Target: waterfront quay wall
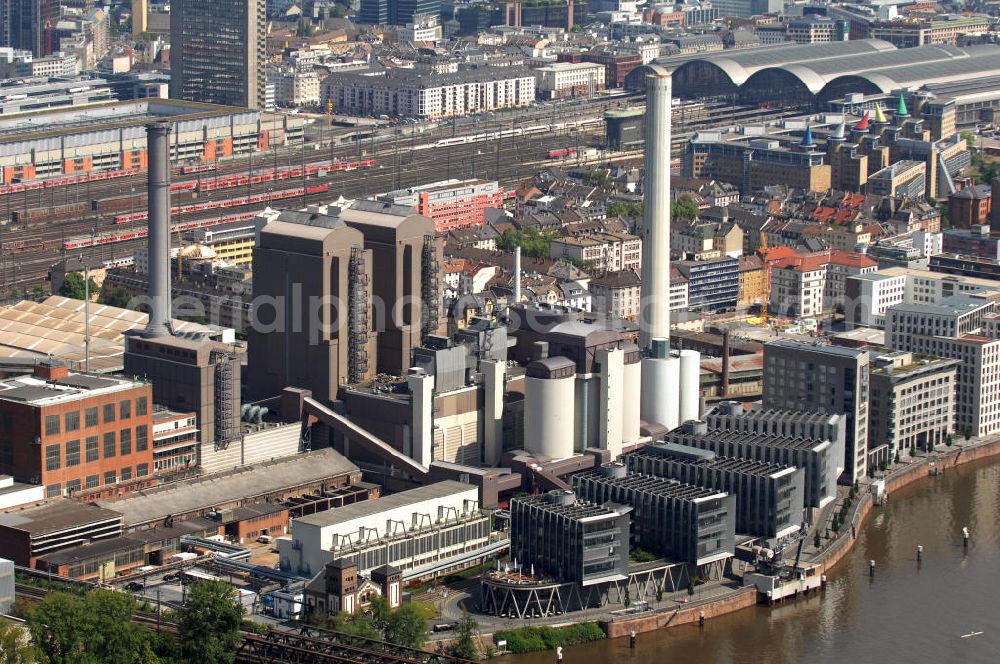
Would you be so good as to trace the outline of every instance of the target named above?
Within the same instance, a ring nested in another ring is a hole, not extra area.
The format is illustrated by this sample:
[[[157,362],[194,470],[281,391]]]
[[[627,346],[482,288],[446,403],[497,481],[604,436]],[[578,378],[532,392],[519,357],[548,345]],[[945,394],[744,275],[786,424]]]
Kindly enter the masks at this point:
[[[756,590],[752,588],[741,588],[725,595],[670,611],[665,611],[625,620],[599,621],[609,638],[627,636],[632,632],[641,633],[699,621],[702,610],[706,619],[754,606],[757,602]],[[946,473],[949,468],[978,460],[1000,455],[1000,437],[970,446],[957,446],[929,457],[925,457],[893,472],[885,477],[885,490],[888,495],[915,481],[932,475],[935,467]],[[857,537],[857,532],[875,505],[874,497],[868,492],[863,492],[852,507],[847,526],[843,527],[836,538],[832,540],[815,556],[806,562],[819,566],[822,574],[826,574],[852,550]]]
[[[738,589],[721,597],[688,604],[669,611],[658,612],[637,618],[617,621],[601,621],[600,624],[610,638],[626,637],[633,631],[639,633],[657,630],[671,626],[695,623],[699,621],[703,612],[706,620],[718,616],[754,606],[757,602],[756,589],[752,587]]]

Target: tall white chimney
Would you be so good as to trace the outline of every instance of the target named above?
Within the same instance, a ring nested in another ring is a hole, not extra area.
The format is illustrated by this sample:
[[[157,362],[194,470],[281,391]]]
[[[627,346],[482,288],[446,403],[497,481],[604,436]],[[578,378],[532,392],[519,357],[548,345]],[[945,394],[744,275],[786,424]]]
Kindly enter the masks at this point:
[[[640,321],[640,346],[647,352],[653,348],[652,339],[669,339],[670,329],[669,297],[670,283],[670,223],[671,107],[671,77],[669,73],[648,75],[646,81],[645,145],[643,194],[644,212],[640,236],[643,240]]]
[[[514,253],[513,298],[513,303],[517,305],[521,300],[521,247],[516,245]]]
[[[141,336],[152,338],[172,334],[171,323],[170,234],[170,181],[169,146],[170,124],[166,122],[155,122],[147,125],[148,199],[148,247],[150,311],[147,325]]]

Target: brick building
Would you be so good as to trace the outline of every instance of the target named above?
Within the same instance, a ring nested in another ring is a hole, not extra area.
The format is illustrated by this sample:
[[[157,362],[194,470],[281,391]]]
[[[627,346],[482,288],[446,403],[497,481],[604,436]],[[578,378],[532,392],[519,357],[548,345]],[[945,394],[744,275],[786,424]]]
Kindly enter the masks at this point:
[[[81,493],[113,495],[153,485],[152,411],[152,388],[148,383],[113,377],[71,372],[64,366],[46,364],[37,366],[34,373],[0,381],[0,473],[12,475],[16,480],[44,486],[48,498]]]

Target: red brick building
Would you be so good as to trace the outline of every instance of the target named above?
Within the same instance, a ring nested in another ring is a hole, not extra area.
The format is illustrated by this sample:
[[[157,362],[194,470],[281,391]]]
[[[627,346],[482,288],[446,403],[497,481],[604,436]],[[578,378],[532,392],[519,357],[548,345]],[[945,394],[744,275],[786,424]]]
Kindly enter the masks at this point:
[[[624,87],[626,76],[634,69],[642,64],[642,56],[637,53],[615,53],[596,51],[581,53],[580,62],[591,62],[605,65],[606,69],[605,83],[608,89]]]
[[[17,481],[44,486],[48,498],[87,493],[96,497],[113,495],[146,487],[153,483],[152,412],[152,389],[150,384],[128,379],[71,372],[64,365],[37,365],[34,374],[0,380],[0,474],[11,474]]]

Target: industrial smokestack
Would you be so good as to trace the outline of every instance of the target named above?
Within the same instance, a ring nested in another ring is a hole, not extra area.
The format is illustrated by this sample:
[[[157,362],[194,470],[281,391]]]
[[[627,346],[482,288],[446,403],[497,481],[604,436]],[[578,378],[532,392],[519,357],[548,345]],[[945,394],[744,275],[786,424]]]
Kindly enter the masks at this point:
[[[170,238],[170,187],[169,144],[170,124],[166,122],[157,122],[147,125],[148,199],[148,241],[149,287],[150,309],[148,323],[142,334],[147,338],[172,335],[171,322]]]
[[[721,397],[725,397],[729,395],[730,372],[730,361],[731,347],[730,330],[726,329],[723,333],[722,342],[722,376]]]
[[[643,241],[640,324],[640,346],[647,351],[651,350],[653,338],[669,340],[670,330],[669,300],[670,258],[670,203],[671,123],[671,75],[667,73],[650,75],[646,80],[645,148],[643,193],[644,213],[641,234]]]
[[[513,302],[516,304],[520,302],[521,298],[521,247],[516,245],[514,255],[513,295]]]

